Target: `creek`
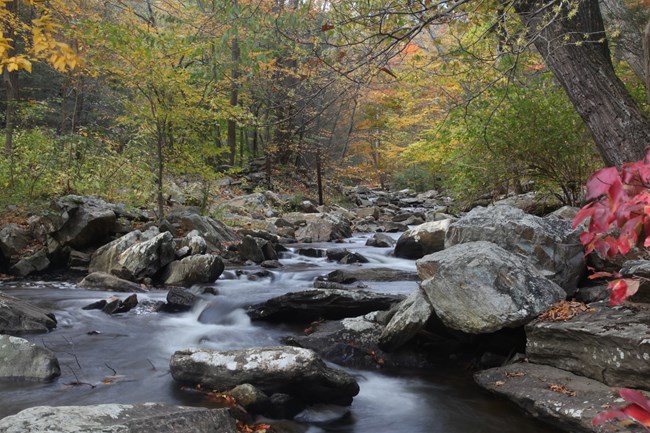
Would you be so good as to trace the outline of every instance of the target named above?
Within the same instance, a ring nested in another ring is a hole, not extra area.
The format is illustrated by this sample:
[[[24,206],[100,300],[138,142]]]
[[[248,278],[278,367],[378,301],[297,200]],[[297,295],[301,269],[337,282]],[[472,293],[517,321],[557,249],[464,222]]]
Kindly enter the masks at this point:
[[[319,258],[309,258],[286,252],[281,261],[285,267],[273,271],[272,275],[251,280],[249,275],[261,269],[251,266],[241,268],[247,275],[228,268],[215,284],[192,288],[198,292],[206,287],[213,288],[217,294],[203,294],[199,303],[190,312],[177,314],[156,313],[147,308],[148,302],[165,300],[167,290],[156,290],[138,295],[139,307],[125,314],[110,316],[96,310],[81,310],[84,305],[116,295],[123,299],[125,294],[84,290],[69,282],[53,281],[17,281],[0,283],[0,291],[27,300],[54,313],[58,321],[58,327],[51,333],[24,337],[55,352],[61,365],[62,376],[51,383],[0,383],[0,418],[34,406],[86,405],[108,403],[165,402],[175,404],[210,406],[199,394],[181,390],[168,371],[169,360],[174,351],[189,347],[203,347],[223,350],[278,345],[279,337],[303,332],[301,328],[250,321],[244,310],[248,306],[288,292],[310,289],[314,278],[342,266]],[[348,370],[357,377],[361,390],[355,398],[348,416],[333,422],[318,423],[327,412],[318,412],[300,423],[288,423],[292,431],[358,433],[554,433],[559,431],[524,415],[513,405],[483,392],[472,382],[471,371],[460,367],[431,370]],[[415,262],[387,256],[391,249],[364,247],[365,237],[348,239],[346,244],[310,244],[305,246],[319,248],[345,247],[363,254],[371,262],[363,265],[415,270]],[[416,288],[416,282],[371,283],[370,291],[407,294]]]

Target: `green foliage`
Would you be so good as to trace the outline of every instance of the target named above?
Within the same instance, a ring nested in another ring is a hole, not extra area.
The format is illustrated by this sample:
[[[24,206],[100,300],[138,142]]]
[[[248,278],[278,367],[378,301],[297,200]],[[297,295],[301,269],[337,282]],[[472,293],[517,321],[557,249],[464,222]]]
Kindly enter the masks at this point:
[[[437,187],[436,176],[429,164],[416,162],[398,170],[391,175],[391,183],[394,189],[403,189],[408,188],[413,189],[419,192],[428,191]]]

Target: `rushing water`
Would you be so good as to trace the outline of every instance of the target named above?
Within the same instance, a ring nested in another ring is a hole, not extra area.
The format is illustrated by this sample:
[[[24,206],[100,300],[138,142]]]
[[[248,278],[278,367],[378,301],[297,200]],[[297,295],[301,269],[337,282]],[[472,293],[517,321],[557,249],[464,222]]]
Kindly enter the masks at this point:
[[[26,299],[53,312],[58,320],[58,327],[52,333],[27,336],[28,340],[54,350],[61,364],[62,376],[52,383],[0,383],[0,417],[13,414],[25,408],[40,405],[82,405],[106,403],[166,402],[175,404],[210,405],[197,395],[180,390],[169,374],[168,363],[173,351],[189,347],[229,349],[277,345],[279,337],[300,331],[294,327],[251,322],[243,310],[247,306],[287,292],[311,288],[314,278],[341,266],[322,259],[287,254],[281,261],[285,267],[255,281],[228,269],[213,286],[218,295],[204,294],[191,312],[178,314],[152,313],[146,308],[147,301],[163,301],[167,291],[155,291],[137,295],[140,302],[138,309],[125,314],[110,316],[96,310],[87,311],[80,308],[94,301],[121,294],[84,290],[71,283],[38,281],[1,284],[0,288],[4,293]],[[464,370],[406,371],[372,371],[347,369],[358,378],[361,390],[351,407],[350,414],[334,422],[291,424],[293,431],[359,433],[521,433],[551,433],[557,431],[522,414],[512,405],[483,392],[472,382],[470,372]],[[389,249],[364,247],[364,238],[355,238],[345,245],[325,244],[323,248],[342,246],[359,252],[371,260],[365,265],[415,270],[414,262],[388,257]],[[374,283],[369,290],[391,293],[409,293],[417,287],[415,282]],[[327,411],[320,411],[315,417],[326,417]],[[246,271],[258,271],[257,267],[246,267]],[[203,287],[195,287],[196,294],[202,292]]]

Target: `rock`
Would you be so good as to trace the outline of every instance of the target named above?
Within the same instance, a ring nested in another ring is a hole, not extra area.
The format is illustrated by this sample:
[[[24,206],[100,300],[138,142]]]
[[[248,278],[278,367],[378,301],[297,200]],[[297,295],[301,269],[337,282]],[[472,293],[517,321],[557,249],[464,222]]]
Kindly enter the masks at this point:
[[[312,257],[317,258],[326,257],[326,251],[322,249],[310,248],[300,248],[295,251],[296,254],[308,257]]]
[[[363,263],[367,263],[370,261],[362,255],[356,252],[348,252],[345,256],[338,261],[339,264],[348,264]]]
[[[479,241],[492,242],[509,251],[526,257],[548,277],[564,289],[569,296],[574,292],[578,282],[585,271],[584,251],[577,232],[573,231],[569,221],[542,218],[526,214],[521,210],[507,206],[496,206],[487,208],[477,207],[449,227],[445,242],[446,247],[468,242]]]
[[[392,305],[402,300],[401,296],[395,295],[379,294],[371,292],[356,290],[315,289],[298,292],[292,292],[249,307],[247,314],[254,320],[262,320],[292,322],[310,322],[321,318],[330,319],[338,319],[362,315],[372,311],[389,309]]]
[[[133,231],[99,248],[93,253],[89,267],[89,273],[98,272],[111,273],[112,270],[119,268],[119,261],[121,254],[131,247],[137,244],[151,239],[160,233],[156,227],[152,227],[144,232],[137,230]]]
[[[371,206],[373,207],[358,208],[352,211],[356,214],[357,218],[365,218],[370,217],[374,219],[375,220],[379,219],[380,215],[380,209],[375,206]]]
[[[85,277],[78,285],[78,287],[94,290],[121,292],[144,292],[145,290],[138,284],[117,277],[113,275],[102,272],[93,272]]]
[[[173,406],[160,403],[142,403],[133,405],[121,404],[105,404],[90,406],[62,406],[58,407],[42,406],[25,409],[17,414],[3,418],[0,422],[0,433],[41,433],[46,432],[69,433],[95,433],[99,432],[126,433],[176,433],[181,432],[204,433],[237,433],[234,419],[226,408],[214,409],[195,407]]]
[[[175,352],[171,359],[170,370],[173,378],[177,381],[194,384],[201,384],[206,387],[218,389],[226,389],[247,383],[253,385],[267,394],[284,393],[301,399],[307,403],[332,403],[350,405],[353,397],[359,392],[359,387],[355,379],[349,374],[343,371],[327,367],[319,357],[311,350],[286,346],[227,351],[222,352],[205,349],[188,349]]]
[[[8,270],[11,274],[23,277],[46,270],[50,265],[50,261],[48,258],[46,250],[42,249],[33,254],[28,257],[22,259]]]
[[[48,332],[56,327],[57,322],[53,314],[49,313],[45,310],[30,304],[22,300],[0,293],[0,333],[13,335],[29,333],[35,333]]]
[[[103,312],[107,314],[117,314],[124,313],[129,311],[137,306],[138,302],[137,295],[133,294],[124,299],[124,301],[118,299],[114,299],[106,303],[102,309]]]
[[[35,345],[24,339],[6,335],[0,335],[0,379],[23,380],[51,380],[61,375],[61,373],[58,361],[52,352],[44,348]]]
[[[326,275],[326,279],[331,282],[349,284],[358,281],[380,281],[384,282],[389,281],[418,281],[419,279],[418,275],[414,272],[387,268],[360,268],[356,269],[341,269],[333,271]]]
[[[193,255],[185,258],[179,261],[173,261],[168,265],[163,274],[162,279],[165,285],[176,285],[189,286],[194,284],[207,283],[212,283],[221,275],[224,269],[224,265],[222,261],[218,256],[210,254],[205,254],[201,255]]]
[[[519,255],[509,252],[493,243],[481,241],[456,245],[437,253],[426,256],[416,262],[419,275],[423,280],[422,287],[426,293],[437,315],[445,325],[451,328],[472,334],[490,333],[506,327],[517,327],[531,321],[557,301],[565,298],[565,292]]]
[[[52,203],[52,208],[57,214],[48,220],[49,232],[48,236],[62,246],[69,246],[76,249],[82,249],[89,246],[100,244],[111,235],[117,216],[112,205],[96,197],[88,197],[69,195],[59,199]]]
[[[339,261],[349,254],[348,250],[344,248],[331,248],[326,250],[326,256],[328,260],[333,261]]]
[[[198,299],[196,295],[186,289],[178,288],[171,288],[168,293],[166,299],[166,304],[162,307],[162,311],[171,312],[177,312],[188,311],[194,306]]]
[[[199,235],[203,237],[208,244],[208,248],[212,251],[216,251],[220,249],[224,243],[229,243],[239,241],[240,237],[232,230],[224,224],[209,217],[199,215],[186,211],[175,214],[169,215],[169,220],[173,223],[178,224],[181,229],[186,232],[197,231]]]
[[[542,216],[561,207],[561,202],[555,197],[547,195],[543,195],[536,192],[529,192],[524,194],[514,195],[494,202],[494,206],[507,206],[520,209],[525,213],[538,216]]]
[[[388,352],[394,351],[408,342],[424,327],[433,313],[433,308],[426,295],[421,288],[420,287],[394,308],[395,312],[383,331],[382,331],[378,344],[380,348]]]
[[[273,269],[280,268],[283,266],[278,260],[264,260],[260,265],[261,267]]]
[[[445,248],[445,237],[452,220],[427,222],[405,232],[401,235],[396,244],[394,253],[396,257],[411,259],[419,259],[425,255],[440,251]]]
[[[623,263],[623,267],[621,268],[620,273],[623,277],[640,277],[640,285],[638,291],[628,299],[632,302],[650,303],[650,260],[628,260]]]
[[[409,229],[407,225],[403,223],[394,222],[390,221],[380,221],[380,225],[383,229],[384,232],[392,233],[401,232],[407,231]]]
[[[189,247],[191,255],[205,254],[207,251],[207,244],[204,238],[200,234],[197,230],[192,230],[182,239],[181,243],[181,247]]]
[[[245,260],[249,260],[257,264],[258,264],[264,261],[264,254],[253,237],[247,235],[243,238],[241,243],[238,247],[241,258]]]
[[[30,242],[29,232],[16,224],[7,224],[0,229],[0,255],[4,255],[4,257],[9,258],[18,254],[22,250],[28,246]]]
[[[597,380],[611,386],[650,389],[650,325],[647,308],[618,308],[596,307],[594,312],[583,312],[569,320],[556,322],[544,321],[536,321],[526,326],[527,340],[527,355],[532,362],[545,364]]]
[[[69,255],[67,264],[69,268],[81,270],[87,270],[90,263],[91,257],[90,255],[76,250],[71,250]]]
[[[117,257],[117,263],[110,269],[110,273],[124,279],[135,281],[140,281],[145,278],[154,276],[165,266],[172,262],[175,258],[175,251],[173,237],[168,231],[157,235],[149,240],[135,244],[129,247]]]
[[[394,353],[385,353],[379,348],[378,343],[383,327],[369,317],[370,315],[345,319],[338,321],[329,321],[322,323],[316,323],[306,330],[309,335],[282,338],[283,343],[313,350],[326,360],[342,365],[357,368],[403,367],[412,368],[422,368],[432,366],[425,354],[406,350]]]
[[[614,433],[623,433],[642,432],[641,428],[637,429],[631,426],[614,423],[610,423],[611,430],[604,430],[601,426],[592,426],[592,421],[596,414],[610,407],[614,408],[621,405],[612,392],[611,388],[599,382],[552,367],[527,363],[519,363],[491,369],[476,373],[474,379],[482,387],[493,393],[508,398],[530,414],[567,432],[593,432],[610,431]]]
[[[580,209],[576,207],[570,206],[564,206],[556,210],[545,216],[545,218],[553,218],[567,221],[572,222],[575,217]]]
[[[349,220],[342,216],[337,214],[318,214],[318,218],[307,223],[307,225],[296,230],[295,237],[298,242],[326,242],[351,237],[352,233],[351,224]]]
[[[250,412],[257,413],[263,413],[267,411],[271,403],[270,399],[267,395],[257,388],[250,384],[241,384],[228,391],[228,394],[232,396],[237,402],[240,405]]]
[[[108,303],[106,300],[100,300],[95,302],[94,302],[83,307],[81,308],[84,310],[102,310],[105,308]]]
[[[381,233],[375,233],[372,238],[368,239],[365,245],[375,247],[393,247],[397,242],[391,237],[385,234]]]

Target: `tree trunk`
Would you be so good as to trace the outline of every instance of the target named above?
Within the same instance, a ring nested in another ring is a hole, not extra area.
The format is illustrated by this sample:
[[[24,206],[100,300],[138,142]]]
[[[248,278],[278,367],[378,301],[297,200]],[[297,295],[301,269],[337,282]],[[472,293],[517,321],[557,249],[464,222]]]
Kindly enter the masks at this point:
[[[597,0],[581,0],[576,14],[571,19],[565,5],[549,24],[549,14],[554,8],[544,8],[539,0],[518,0],[515,9],[528,28],[528,36],[545,60],[547,65],[561,84],[581,117],[589,129],[603,159],[608,166],[619,166],[623,163],[642,159],[645,155],[645,148],[650,142],[650,124],[615,73],[610,57],[609,49],[605,37],[603,21]]]
[[[230,105],[233,109],[238,106],[239,81],[239,65],[241,52],[240,51],[238,35],[236,33],[232,39],[231,52],[231,57],[232,63],[231,76]],[[230,152],[230,165],[234,166],[237,152],[237,137],[236,122],[231,113],[231,117],[227,121],[227,140]],[[231,5],[234,11],[234,16],[231,17],[234,21],[238,12],[238,5],[237,0],[234,0]]]
[[[648,21],[644,31],[643,41],[644,55],[644,61],[645,85],[646,87],[647,101],[650,106],[650,21]]]
[[[323,194],[322,170],[321,152],[320,145],[317,150],[316,157],[317,184],[319,205],[324,205]]]
[[[629,9],[622,0],[600,0],[601,9],[604,20],[609,28],[614,28],[620,32],[620,36],[616,38],[615,56],[617,54],[628,63],[631,69],[640,80],[643,80],[644,74],[642,40],[642,33],[634,16],[634,12]]]

